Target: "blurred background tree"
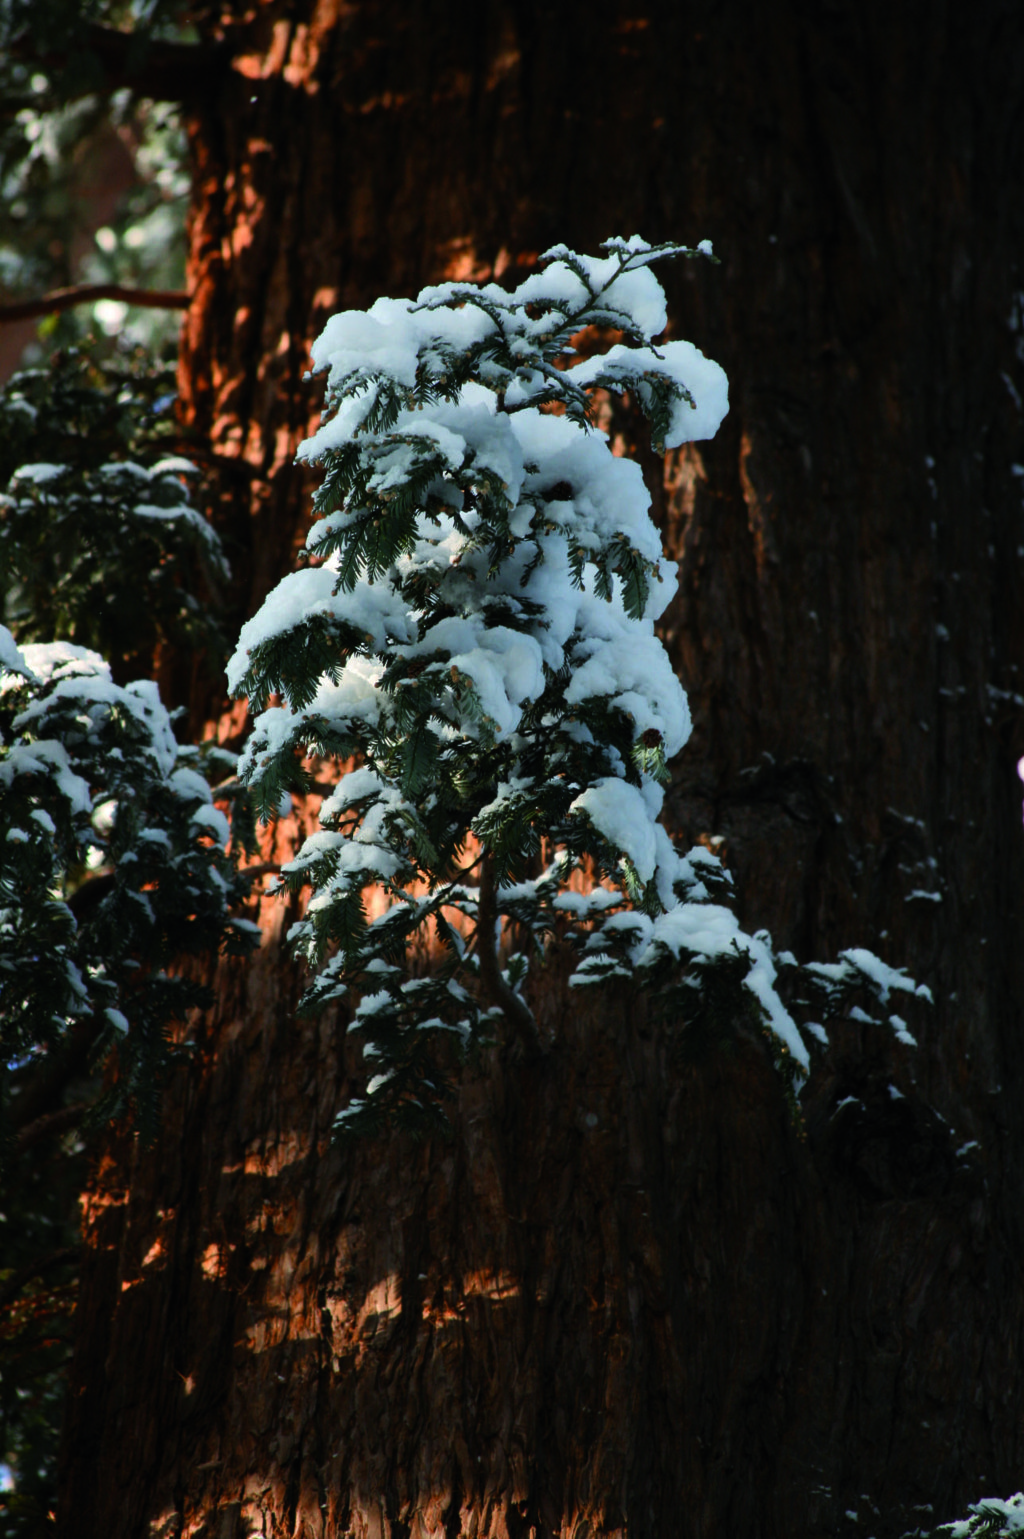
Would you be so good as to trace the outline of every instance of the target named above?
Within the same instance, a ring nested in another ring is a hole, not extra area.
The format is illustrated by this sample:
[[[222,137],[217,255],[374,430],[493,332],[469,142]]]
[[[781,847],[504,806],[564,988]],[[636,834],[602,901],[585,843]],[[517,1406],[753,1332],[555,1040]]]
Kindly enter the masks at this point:
[[[79,284],[107,284],[144,290],[183,290],[186,217],[190,184],[180,107],[174,102],[156,101],[111,79],[111,62],[97,43],[98,29],[130,29],[137,61],[144,61],[149,40],[186,40],[195,33],[182,21],[180,4],[62,3],[52,0],[26,6],[11,0],[2,21],[8,45],[0,57],[0,307]],[[129,307],[111,298],[0,328],[0,383],[17,368],[40,361],[48,349],[82,342],[88,336],[108,354],[116,344],[143,346],[152,358],[174,358],[179,320],[173,310]]]
[[[138,307],[110,297],[0,324],[0,488],[27,462],[56,462],[66,469],[59,486],[22,478],[0,510],[0,618],[23,644],[65,638],[105,654],[121,682],[162,672],[165,695],[187,700],[190,680],[216,681],[227,639],[219,625],[226,574],[198,516],[145,524],[131,516],[138,494],[130,468],[119,477],[110,467],[171,460],[184,446],[175,418],[178,308]],[[183,289],[189,178],[180,108],[112,82],[96,29],[130,28],[138,61],[149,39],[188,41],[189,28],[174,19],[178,6],[83,5],[4,6],[0,53],[0,309],[82,284],[165,292]],[[80,1198],[97,1124],[83,1117],[103,1086],[102,1061],[95,1058],[95,1033],[80,1027],[44,1061],[21,1055],[6,1066],[0,1235],[0,1524],[7,1535],[52,1532],[56,1460],[80,1254]],[[208,480],[198,471],[190,477],[193,503],[208,504]],[[93,882],[78,877],[77,912],[93,908]],[[169,475],[164,502],[182,498],[177,476]],[[103,887],[105,866],[95,873],[95,891]]]

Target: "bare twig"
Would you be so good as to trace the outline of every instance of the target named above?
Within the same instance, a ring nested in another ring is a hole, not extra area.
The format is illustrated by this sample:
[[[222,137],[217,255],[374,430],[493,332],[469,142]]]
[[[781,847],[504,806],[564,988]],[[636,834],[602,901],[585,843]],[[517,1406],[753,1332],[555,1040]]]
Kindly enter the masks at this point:
[[[186,291],[170,290],[146,290],[115,284],[82,284],[55,290],[37,299],[0,304],[0,325],[13,322],[43,317],[72,308],[80,304],[105,300],[117,300],[130,306],[167,309],[187,309],[192,298]]]

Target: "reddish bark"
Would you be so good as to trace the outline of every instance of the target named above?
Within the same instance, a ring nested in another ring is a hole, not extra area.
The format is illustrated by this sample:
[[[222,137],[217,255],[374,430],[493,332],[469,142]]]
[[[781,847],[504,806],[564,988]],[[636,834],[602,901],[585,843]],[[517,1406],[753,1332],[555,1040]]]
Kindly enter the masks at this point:
[[[747,919],[805,957],[870,944],[935,990],[914,1057],[849,1028],[808,1090],[806,1139],[797,1136],[762,1050],[744,1040],[691,1064],[641,1001],[607,997],[583,1013],[551,976],[534,999],[559,1045],[540,1061],[486,1060],[467,1073],[450,1145],[386,1140],[345,1157],[325,1152],[328,1127],[350,1090],[337,1022],[296,1023],[297,978],[271,942],[249,972],[227,971],[156,1150],[111,1146],[89,1191],[79,1339],[64,1452],[63,1534],[488,1534],[815,1535],[839,1532],[853,1509],[880,1539],[1019,1485],[1024,1449],[1019,1359],[1024,1342],[1024,1122],[1013,1111],[1023,1072],[1019,674],[1024,616],[1018,483],[1023,367],[1007,324],[1018,282],[1024,18],[1012,4],[805,7],[593,6],[574,25],[550,7],[269,2],[225,29],[233,67],[191,123],[196,179],[182,382],[187,415],[225,465],[224,524],[243,553],[240,603],[249,611],[289,565],[309,491],[290,461],[318,409],[320,385],[303,383],[308,343],[329,311],[449,275],[508,273],[556,238],[586,249],[610,233],[713,240],[726,264],[671,278],[673,324],[728,368],[734,407],[718,440],[672,457],[656,498],[683,580],[665,627],[698,727],[677,765],[669,808],[684,837],[722,836]]]

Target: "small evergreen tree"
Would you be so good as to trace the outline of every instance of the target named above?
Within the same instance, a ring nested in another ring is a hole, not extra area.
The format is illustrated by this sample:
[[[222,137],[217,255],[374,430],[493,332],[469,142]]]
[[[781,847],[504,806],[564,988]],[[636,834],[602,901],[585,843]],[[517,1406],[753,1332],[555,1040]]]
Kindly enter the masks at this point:
[[[0,1463],[14,1488],[0,1491],[0,1527],[12,1536],[50,1531],[46,1515],[54,1502],[55,1458],[76,1291],[79,1189],[85,1177],[84,1144],[109,1116],[128,1114],[142,1133],[156,1129],[172,1024],[211,998],[201,961],[220,950],[247,952],[259,941],[255,925],[234,915],[250,889],[235,859],[250,830],[243,799],[231,798],[231,828],[211,789],[235,760],[214,744],[180,744],[155,683],[146,676],[157,644],[222,656],[214,595],[227,570],[216,533],[194,504],[194,468],[178,454],[172,415],[173,373],[136,355],[106,360],[68,349],[12,379],[0,397],[0,596],[0,762]]]
[[[360,761],[340,776],[319,812],[322,825],[283,872],[287,886],[314,888],[293,940],[315,970],[305,1008],[360,992],[353,1018],[372,1072],[366,1091],[339,1115],[338,1131],[372,1130],[385,1116],[436,1124],[449,1091],[436,1045],[443,1035],[466,1047],[508,1028],[532,1051],[543,1051],[529,1003],[528,977],[553,937],[577,944],[576,987],[627,976],[672,1008],[683,1032],[749,1023],[762,1030],[790,1084],[808,1069],[808,1049],[792,1010],[823,1015],[864,984],[877,1005],[915,985],[865,952],[847,952],[837,965],[803,967],[775,953],[767,934],[745,935],[729,904],[730,878],[705,849],[680,854],[659,819],[668,764],[691,732],[687,699],[653,627],[675,590],[675,566],[664,558],[639,466],[615,455],[594,423],[601,392],[628,393],[647,417],[656,450],[713,436],[728,408],[726,375],[687,341],[654,342],[668,319],[654,260],[711,256],[710,247],[652,246],[636,237],[607,241],[598,259],[557,246],[515,291],[450,283],[424,290],[415,302],[379,299],[369,311],[335,314],[312,349],[315,369],[328,372],[325,418],[299,457],[325,467],[302,569],[286,577],[243,629],[228,680],[260,712],[239,767],[265,817],[285,792],[309,787],[305,756]],[[367,890],[386,893],[384,912],[368,916]],[[436,938],[441,960],[423,965]]]
[[[248,889],[225,850],[230,834],[227,816],[215,806],[203,765],[215,768],[220,751],[179,745],[154,683],[145,680],[118,687],[100,656],[68,642],[15,647],[10,632],[0,626],[0,1088],[6,1084],[8,1071],[43,1050],[58,1050],[74,1021],[90,1021],[97,1062],[116,1044],[119,1072],[93,1113],[102,1118],[136,1106],[150,1130],[156,1119],[169,1022],[209,998],[208,990],[184,974],[165,971],[171,963],[223,946],[244,953],[258,938],[258,927],[230,915]]]
[[[116,1043],[119,1073],[95,1112],[100,1117],[134,1106],[153,1127],[169,1023],[209,996],[196,982],[166,970],[172,962],[222,947],[249,949],[255,936],[230,915],[249,889],[228,852],[229,820],[212,802],[210,780],[222,778],[230,757],[213,745],[180,745],[153,680],[128,681],[161,642],[219,652],[216,610],[203,600],[229,574],[215,530],[189,500],[194,465],[169,451],[167,371],[130,357],[98,365],[84,352],[70,350],[13,377],[0,397],[0,472],[7,480],[0,507],[0,702],[0,1113],[38,1054],[60,1055],[72,1030],[85,1025],[97,1064]],[[249,835],[244,813],[236,833],[236,847]]]

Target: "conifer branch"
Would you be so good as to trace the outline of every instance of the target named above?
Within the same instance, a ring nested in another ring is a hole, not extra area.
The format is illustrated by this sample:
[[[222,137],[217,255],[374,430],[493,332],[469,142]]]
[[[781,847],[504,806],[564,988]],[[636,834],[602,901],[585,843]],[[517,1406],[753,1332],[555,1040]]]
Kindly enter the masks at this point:
[[[99,1022],[93,1018],[74,1025],[61,1051],[44,1055],[29,1074],[18,1095],[7,1111],[7,1126],[14,1135],[17,1148],[27,1147],[49,1132],[49,1118],[67,1111],[60,1103],[67,1088],[87,1071],[90,1054],[99,1034]]]
[[[476,948],[481,983],[487,1002],[500,1008],[519,1039],[533,1056],[543,1051],[535,1019],[530,1009],[508,984],[502,974],[497,953],[497,930],[498,918],[494,858],[488,851],[481,860],[477,918]]]
[[[36,299],[0,304],[0,325],[31,319],[41,318],[73,308],[81,304],[92,303],[102,300],[115,300],[135,307],[165,309],[187,309],[192,299],[186,291],[172,290],[148,290],[116,284],[80,284],[55,290]]]
[[[768,1033],[787,1087],[808,1073],[811,1053],[774,980],[795,970],[808,1011],[868,982],[882,1007],[893,989],[916,991],[914,983],[860,951],[817,973],[740,929],[721,862],[704,849],[681,854],[659,819],[668,762],[686,743],[691,723],[684,690],[652,625],[673,592],[642,471],[590,431],[599,390],[634,397],[660,449],[712,437],[729,407],[725,372],[686,341],[653,342],[667,325],[663,290],[648,268],[660,258],[710,256],[710,247],[652,246],[637,236],[603,243],[610,257],[593,258],[556,246],[514,292],[447,283],[369,312],[334,315],[311,352],[316,371],[330,369],[325,418],[298,458],[325,466],[305,553],[318,561],[288,575],[241,631],[228,682],[260,712],[238,764],[261,815],[272,814],[307,759],[362,762],[343,773],[320,810],[321,827],[284,868],[289,890],[309,883],[314,895],[291,935],[317,973],[302,1008],[361,993],[354,1020],[372,1071],[365,1090],[337,1118],[338,1136],[375,1130],[390,1115],[437,1127],[450,1086],[432,1045],[452,1031],[467,1045],[489,1037],[499,1015],[530,1058],[546,1050],[532,1012],[518,992],[534,957],[568,929],[578,953],[574,989],[627,977],[708,1036],[735,1034],[749,1017]],[[411,961],[428,923],[444,947],[443,965],[424,975]],[[394,900],[371,920],[361,894],[384,881]],[[571,338],[589,327],[609,345],[580,360]],[[441,889],[440,878],[467,847],[482,854]],[[402,890],[421,875],[431,884],[424,898]],[[516,927],[504,952],[501,919]],[[533,876],[543,843],[549,863]]]

